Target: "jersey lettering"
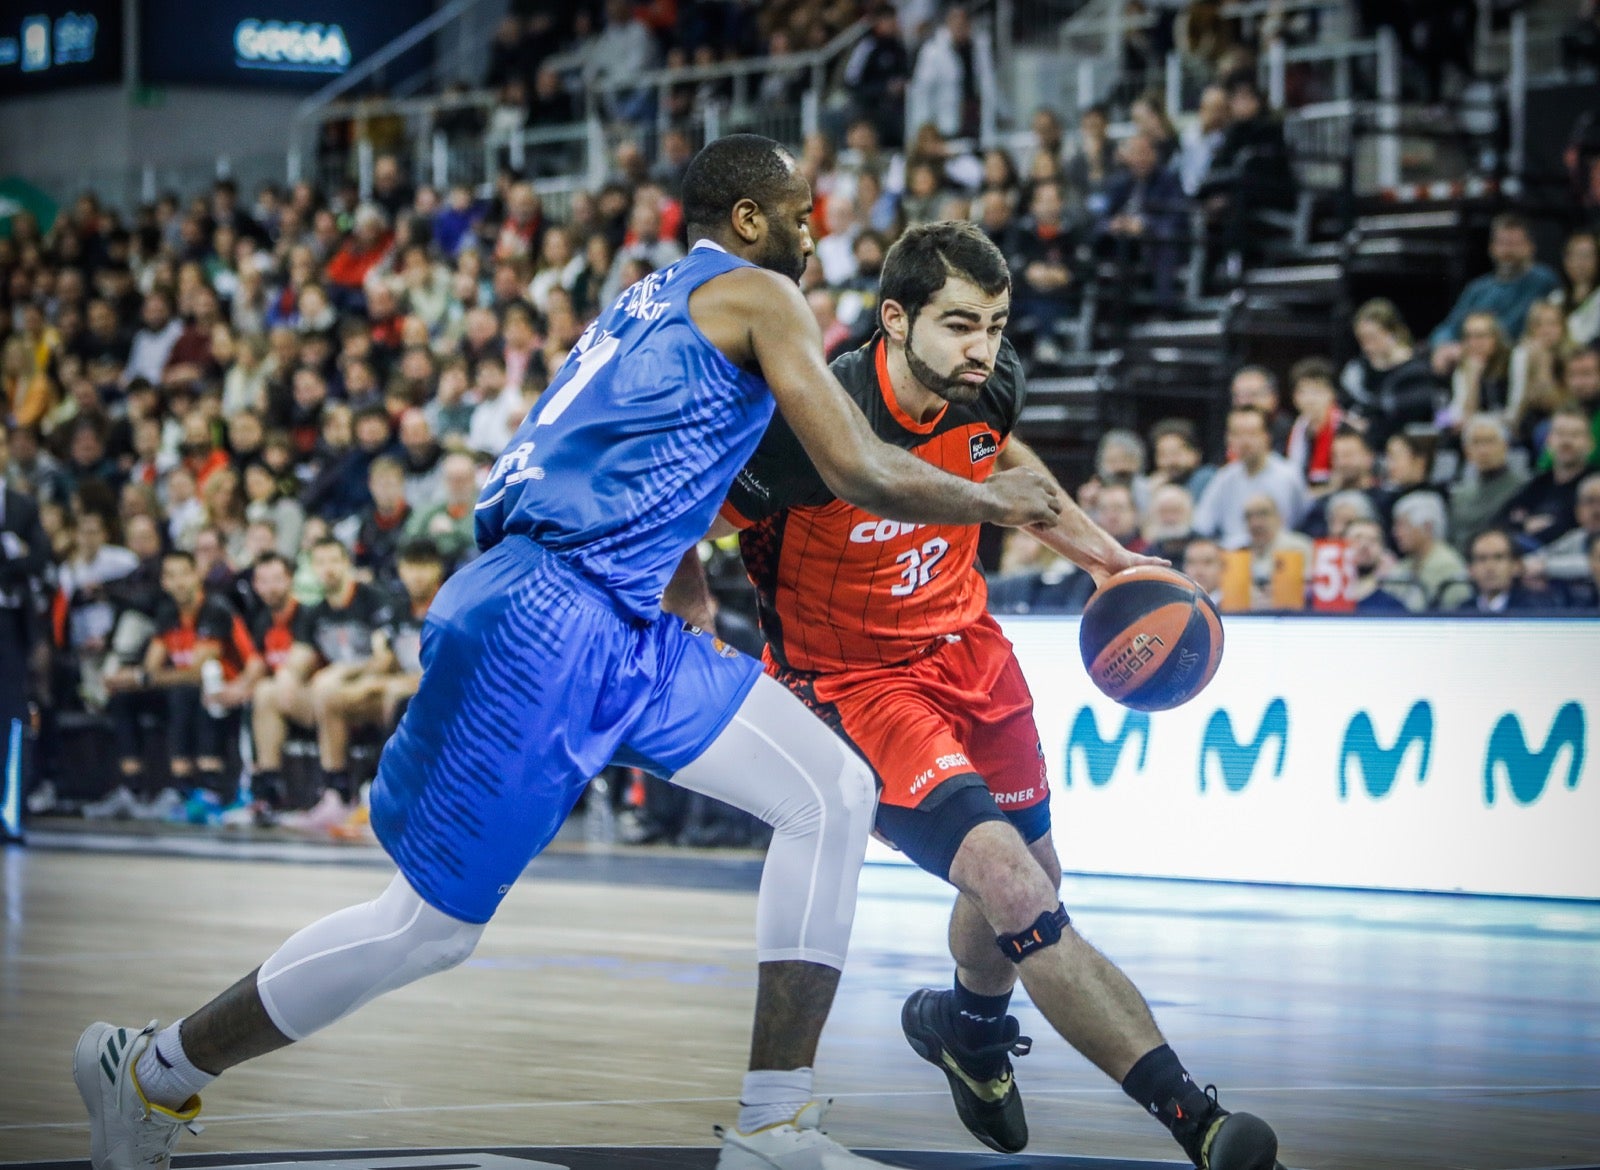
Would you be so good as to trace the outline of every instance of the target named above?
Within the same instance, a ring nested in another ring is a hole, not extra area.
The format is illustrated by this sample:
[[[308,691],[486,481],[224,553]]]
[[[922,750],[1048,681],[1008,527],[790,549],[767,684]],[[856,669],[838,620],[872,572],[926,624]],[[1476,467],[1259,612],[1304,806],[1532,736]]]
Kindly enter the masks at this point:
[[[911,533],[927,526],[925,524],[904,522],[889,520],[868,520],[857,524],[851,531],[849,540],[853,543],[880,543],[890,541],[901,535]]]

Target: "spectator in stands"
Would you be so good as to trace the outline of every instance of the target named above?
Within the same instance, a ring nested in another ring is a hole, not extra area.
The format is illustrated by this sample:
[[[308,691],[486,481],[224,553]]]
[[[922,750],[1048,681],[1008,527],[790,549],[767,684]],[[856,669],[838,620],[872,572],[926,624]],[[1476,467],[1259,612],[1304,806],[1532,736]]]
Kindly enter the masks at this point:
[[[421,408],[409,407],[401,414],[399,422],[399,451],[397,455],[405,471],[405,495],[407,503],[414,509],[433,507],[442,494],[442,462],[445,452],[435,438],[427,416]]]
[[[1322,495],[1332,488],[1333,449],[1336,436],[1343,425],[1343,415],[1336,405],[1334,366],[1324,359],[1314,357],[1301,360],[1291,369],[1289,381],[1297,416],[1289,434],[1286,450],[1287,457],[1301,472],[1313,495]]]
[[[1209,175],[1213,160],[1224,139],[1228,121],[1228,96],[1224,87],[1214,83],[1206,86],[1201,92],[1196,117],[1181,131],[1175,165],[1184,191],[1190,198],[1196,198]]]
[[[1100,197],[1104,186],[1111,175],[1114,161],[1114,150],[1109,137],[1109,113],[1102,105],[1091,105],[1080,113],[1078,138],[1071,155],[1064,164],[1064,179],[1073,201],[1080,202],[1096,215],[1101,208]]]
[[[314,728],[316,711],[314,696],[321,673],[335,667],[329,678],[338,678],[373,655],[373,634],[391,620],[391,607],[378,591],[357,581],[348,551],[339,541],[325,537],[316,542],[310,558],[325,599],[309,608],[294,628],[295,640],[280,668],[257,686],[252,704],[256,779],[266,793],[281,790],[282,749],[291,723],[304,728]],[[309,805],[311,793],[289,793],[287,799],[292,805]]]
[[[385,454],[373,460],[368,471],[368,489],[373,503],[361,514],[354,541],[354,561],[360,577],[388,589],[393,586],[397,554],[405,524],[414,514],[406,499],[406,478],[403,463]]]
[[[1490,412],[1471,416],[1462,429],[1461,438],[1466,464],[1465,472],[1449,490],[1450,533],[1452,542],[1459,551],[1466,552],[1475,536],[1498,523],[1506,507],[1527,482],[1529,476],[1509,465],[1509,431],[1503,418]]]
[[[1468,313],[1461,329],[1461,352],[1451,376],[1451,399],[1440,421],[1448,429],[1457,429],[1462,420],[1481,411],[1490,411],[1509,418],[1510,374],[1511,350],[1505,333],[1495,315],[1486,311]]]
[[[1075,275],[1076,239],[1063,217],[1064,206],[1059,185],[1045,182],[1034,189],[1029,216],[1012,237],[1015,251],[1009,258],[1014,283],[1012,328],[1024,341],[1033,341],[1035,351],[1054,349],[1053,339],[1070,313],[1076,296]]]
[[[1303,609],[1305,583],[1311,561],[1312,546],[1309,539],[1289,529],[1273,496],[1262,492],[1246,498],[1244,516],[1249,541],[1240,554],[1249,558],[1249,610]]]
[[[1505,336],[1521,336],[1529,307],[1536,301],[1549,297],[1561,284],[1551,269],[1537,262],[1532,231],[1526,219],[1514,213],[1503,213],[1492,220],[1489,253],[1494,271],[1470,281],[1443,322],[1429,336],[1432,369],[1441,376],[1451,373],[1463,356],[1463,328],[1470,314],[1481,311],[1494,314]]]
[[[1136,553],[1145,553],[1146,543],[1141,532],[1139,514],[1131,488],[1124,483],[1115,482],[1101,485],[1096,495],[1093,511],[1094,520],[1127,549]]]
[[[1386,546],[1384,531],[1378,520],[1358,519],[1347,525],[1342,538],[1348,547],[1352,579],[1345,595],[1353,605],[1353,612],[1362,616],[1401,615],[1410,611],[1400,598],[1383,586],[1394,569],[1395,559]]]
[[[415,198],[415,190],[407,180],[398,159],[393,154],[384,154],[375,159],[372,182],[372,200],[383,209],[391,222],[395,222],[402,213],[410,208]]]
[[[1154,151],[1157,167],[1165,171],[1176,155],[1179,145],[1178,134],[1166,110],[1164,96],[1160,90],[1148,90],[1134,98],[1129,107],[1129,116],[1135,128],[1135,134],[1147,138]]]
[[[497,234],[493,253],[494,259],[530,258],[538,254],[544,222],[542,201],[531,183],[519,182],[510,187],[506,202],[506,215]]]
[[[1272,371],[1261,365],[1247,365],[1239,369],[1230,380],[1230,402],[1233,408],[1251,407],[1261,411],[1268,421],[1271,446],[1274,451],[1285,452],[1293,422],[1281,409],[1278,379]]]
[[[1513,534],[1501,528],[1489,528],[1472,537],[1468,552],[1468,571],[1474,595],[1457,607],[1460,612],[1490,615],[1544,607],[1545,600],[1527,590],[1522,583],[1523,563]]]
[[[571,233],[562,225],[552,225],[546,230],[541,249],[539,266],[529,285],[528,297],[540,313],[548,312],[549,291],[558,285],[570,291],[574,288],[583,270],[584,260],[574,247]]]
[[[1385,447],[1384,462],[1384,484],[1396,500],[1413,493],[1422,492],[1435,495],[1443,500],[1444,491],[1432,482],[1434,460],[1437,447],[1437,437],[1433,434],[1407,431],[1392,435]]]
[[[1158,147],[1146,132],[1136,132],[1124,143],[1119,155],[1125,169],[1111,178],[1105,188],[1104,207],[1096,223],[1097,236],[1111,245],[1109,250],[1125,272],[1135,259],[1141,260],[1152,272],[1157,308],[1169,311],[1177,307],[1176,275],[1180,259],[1179,245],[1187,233],[1187,201],[1177,175],[1163,166]]]
[[[246,464],[243,479],[246,500],[245,515],[249,522],[267,520],[271,522],[277,537],[277,551],[288,557],[298,549],[300,534],[304,521],[304,512],[297,500],[283,491],[282,483],[264,461],[253,461]]]
[[[1363,492],[1351,490],[1330,493],[1317,502],[1324,506],[1325,532],[1321,535],[1334,539],[1342,539],[1350,524],[1360,520],[1378,520],[1378,515],[1369,496]],[[1305,531],[1307,524],[1301,523],[1302,534],[1309,535]]]
[[[108,709],[116,731],[121,771],[126,782],[141,776],[145,767],[139,714],[146,710],[163,712],[169,770],[174,781],[181,785],[192,777],[215,792],[223,788],[222,720],[210,710],[220,706],[218,694],[201,695],[206,663],[219,661],[223,680],[236,678],[256,651],[242,622],[222,601],[205,596],[194,556],[179,549],[165,554],[162,564],[163,607],[155,620],[156,629],[139,668],[122,668],[107,674],[104,684],[113,697]]]
[[[404,588],[405,604],[393,610],[386,621],[372,631],[370,658],[331,665],[318,674],[312,688],[320,760],[326,785],[335,792],[349,792],[348,753],[351,732],[367,727],[392,728],[400,707],[415,694],[422,674],[420,654],[423,619],[445,576],[445,564],[437,548],[424,539],[405,544],[398,553],[398,572]]]
[[[111,586],[138,570],[140,560],[129,549],[109,542],[108,520],[97,511],[85,510],[76,519],[71,555],[55,568],[56,590],[52,611],[55,644],[67,653],[69,669],[78,680],[79,693],[91,708],[98,709],[106,700],[101,684],[101,672],[117,617],[117,608]]]
[[[470,185],[464,182],[451,184],[445,206],[435,215],[433,223],[433,242],[447,260],[453,260],[464,245],[473,239],[477,226],[483,218],[487,209],[474,198]]]
[[[1594,230],[1583,230],[1570,235],[1564,246],[1560,287],[1550,294],[1550,299],[1564,314],[1567,339],[1579,346],[1588,346],[1600,336],[1600,237]]]
[[[907,99],[909,125],[917,126],[932,122],[945,137],[976,139],[984,123],[983,110],[989,110],[991,118],[998,116],[1001,100],[989,30],[973,28],[971,16],[960,4],[949,8],[942,27],[919,50],[909,84]]]
[[[484,89],[498,89],[513,79],[523,79],[530,73],[529,46],[524,37],[524,26],[520,16],[512,12],[501,19],[488,48],[488,59],[482,82]]]
[[[1600,531],[1600,472],[1589,472],[1578,481],[1575,510],[1577,525],[1570,531],[1526,556],[1523,563],[1530,584],[1536,583],[1541,589],[1548,583],[1564,588],[1585,580],[1589,574],[1588,547]]]
[[[145,295],[141,318],[144,326],[134,334],[122,379],[124,387],[140,376],[153,384],[160,385],[173,348],[184,329],[182,321],[174,316],[171,298],[166,292],[158,289]]]
[[[1069,561],[1038,545],[1028,553],[1039,558],[1024,567],[1007,570],[1005,564],[1009,557],[1003,559],[1001,575],[991,579],[988,588],[989,611],[998,614],[1060,613],[1080,613],[1095,589],[1094,578]],[[1013,546],[1008,542],[1008,553]]]
[[[1238,72],[1226,82],[1230,122],[1200,192],[1222,251],[1229,257],[1242,257],[1245,262],[1256,253],[1256,212],[1293,208],[1297,189],[1281,124],[1267,109],[1252,72]],[[1229,266],[1238,271],[1232,259]]]
[[[1183,487],[1192,499],[1198,499],[1217,470],[1204,462],[1194,423],[1184,418],[1169,418],[1159,422],[1152,428],[1151,439],[1155,468],[1151,478],[1152,487],[1168,484]]]
[[[402,537],[402,544],[424,538],[435,546],[450,566],[457,567],[476,556],[474,510],[478,493],[477,469],[472,457],[456,451],[442,460],[442,499],[431,507],[417,509],[407,522]]]
[[[1136,511],[1141,512],[1148,506],[1151,485],[1145,477],[1147,450],[1144,442],[1136,432],[1121,428],[1114,428],[1103,433],[1096,447],[1094,476],[1081,487],[1079,494],[1082,506],[1087,510],[1096,507],[1100,489],[1107,486],[1119,485],[1130,489]]]
[[[1059,112],[1051,106],[1040,106],[1034,111],[1030,125],[1033,140],[1024,159],[1025,164],[1031,165],[1034,157],[1042,154],[1059,161],[1063,159],[1065,148],[1065,129]],[[1002,149],[997,149],[989,153],[998,154],[1010,168],[1012,183],[1008,185],[1014,188],[1018,177],[1016,164],[1010,153]],[[991,187],[986,179],[985,188]]]
[[[600,91],[613,118],[639,123],[647,121],[654,112],[653,92],[644,89],[630,90],[627,83],[655,67],[660,57],[656,41],[627,0],[606,0],[604,29],[581,47],[585,88]]]
[[[1446,516],[1444,504],[1436,493],[1417,491],[1404,496],[1394,505],[1392,538],[1402,556],[1386,579],[1386,585],[1415,613],[1438,606],[1445,587],[1466,577],[1466,563],[1446,540]]]
[[[1589,418],[1596,448],[1600,451],[1600,341],[1575,351],[1566,360],[1563,371],[1565,395],[1568,404],[1580,410]]]
[[[1193,498],[1183,486],[1169,483],[1154,487],[1141,529],[1145,553],[1178,563],[1182,562],[1185,547],[1196,538],[1193,528]]]
[[[1577,348],[1565,338],[1565,322],[1559,307],[1548,302],[1539,302],[1530,307],[1523,336],[1509,355],[1506,415],[1516,441],[1531,454],[1537,452],[1552,413],[1565,399],[1560,373],[1566,361]]]
[[[1205,537],[1198,537],[1189,541],[1184,548],[1181,563],[1183,573],[1193,579],[1215,604],[1221,604],[1225,564],[1224,549],[1215,541]]]
[[[1314,540],[1338,534],[1333,519],[1332,502],[1335,495],[1358,493],[1366,503],[1369,516],[1386,522],[1394,497],[1379,485],[1375,474],[1376,456],[1365,435],[1347,426],[1336,432],[1332,443],[1330,473],[1322,494],[1314,499],[1297,529]]]
[[[1525,550],[1553,543],[1577,526],[1576,507],[1578,481],[1589,467],[1595,444],[1588,417],[1581,409],[1569,406],[1558,409],[1553,416],[1546,444],[1552,466],[1532,477],[1505,507],[1503,518],[1517,536]]]
[[[1251,541],[1245,511],[1247,500],[1264,493],[1272,498],[1285,522],[1296,525],[1307,509],[1308,495],[1304,482],[1292,463],[1272,450],[1266,416],[1258,407],[1235,407],[1227,417],[1227,442],[1236,459],[1216,472],[1196,504],[1195,529],[1199,534],[1216,537],[1226,549],[1244,548]]]
[[[377,204],[363,203],[355,212],[353,230],[327,262],[326,277],[334,298],[341,309],[358,311],[365,309],[364,292],[368,276],[383,263],[394,243],[387,216]]]

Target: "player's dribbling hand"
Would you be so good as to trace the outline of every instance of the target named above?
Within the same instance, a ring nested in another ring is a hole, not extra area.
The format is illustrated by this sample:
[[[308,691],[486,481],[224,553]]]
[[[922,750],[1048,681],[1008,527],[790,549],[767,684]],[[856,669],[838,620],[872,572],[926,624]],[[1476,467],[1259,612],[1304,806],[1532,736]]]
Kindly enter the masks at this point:
[[[1055,485],[1047,478],[1031,468],[1022,467],[999,471],[989,477],[985,485],[997,510],[989,521],[1003,526],[1022,527],[1033,525],[1053,525],[1063,506]]]
[[[1171,568],[1171,562],[1166,559],[1138,554],[1120,548],[1106,562],[1088,569],[1097,589],[1109,578],[1119,572],[1135,567],[1150,566]]]

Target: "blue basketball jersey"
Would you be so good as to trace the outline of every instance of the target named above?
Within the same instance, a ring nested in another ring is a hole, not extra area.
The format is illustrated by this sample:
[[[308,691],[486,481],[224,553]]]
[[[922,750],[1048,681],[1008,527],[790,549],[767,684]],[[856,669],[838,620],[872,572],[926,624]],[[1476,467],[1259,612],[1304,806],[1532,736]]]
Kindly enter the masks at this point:
[[[733,365],[696,327],[689,313],[690,294],[711,278],[750,264],[719,249],[700,245],[678,263],[641,279],[588,328],[494,467],[476,507],[476,537],[485,551],[510,534],[529,537],[606,590],[623,610],[642,620],[656,617],[663,590],[686,549],[706,534],[732,481],[753,452],[771,418],[775,404],[764,380]]]

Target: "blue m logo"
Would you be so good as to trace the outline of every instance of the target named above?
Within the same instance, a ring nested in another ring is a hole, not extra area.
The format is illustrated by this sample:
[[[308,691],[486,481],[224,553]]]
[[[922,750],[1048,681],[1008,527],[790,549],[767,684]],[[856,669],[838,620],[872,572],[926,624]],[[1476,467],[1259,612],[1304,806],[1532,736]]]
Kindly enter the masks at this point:
[[[1582,708],[1575,700],[1560,707],[1543,748],[1536,752],[1530,748],[1519,719],[1509,712],[1496,723],[1489,737],[1483,773],[1486,805],[1494,805],[1496,798],[1496,771],[1503,768],[1512,796],[1521,805],[1530,805],[1542,796],[1562,748],[1569,749],[1566,783],[1568,790],[1577,787],[1585,756],[1586,724]]]
[[[1351,760],[1359,760],[1366,790],[1373,799],[1382,799],[1392,791],[1401,764],[1413,743],[1421,742],[1418,784],[1426,780],[1430,764],[1434,727],[1432,707],[1427,701],[1417,701],[1409,710],[1393,746],[1386,749],[1379,744],[1372,719],[1366,711],[1358,712],[1347,728],[1340,753],[1339,772],[1339,793],[1341,799],[1348,799]]]
[[[1082,706],[1074,719],[1068,736],[1064,774],[1067,787],[1073,784],[1075,761],[1081,756],[1084,765],[1080,777],[1086,776],[1089,785],[1097,788],[1106,786],[1114,775],[1125,745],[1136,734],[1139,738],[1138,769],[1143,770],[1149,744],[1150,730],[1149,714],[1128,711],[1115,738],[1107,740],[1101,736],[1099,726],[1091,707]]]
[[[1201,746],[1199,761],[1199,786],[1202,793],[1206,790],[1208,772],[1214,759],[1227,789],[1233,792],[1243,791],[1249,783],[1268,740],[1275,737],[1278,743],[1273,771],[1274,779],[1282,774],[1287,748],[1289,727],[1287,706],[1283,698],[1275,698],[1266,708],[1255,736],[1248,744],[1241,744],[1235,736],[1232,720],[1226,710],[1215,711],[1206,726]]]

